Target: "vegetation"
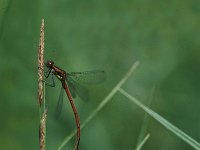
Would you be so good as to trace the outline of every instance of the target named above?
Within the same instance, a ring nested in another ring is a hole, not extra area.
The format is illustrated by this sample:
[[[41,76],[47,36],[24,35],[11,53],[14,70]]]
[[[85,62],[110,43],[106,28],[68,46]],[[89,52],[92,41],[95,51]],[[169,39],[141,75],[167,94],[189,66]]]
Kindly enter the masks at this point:
[[[83,125],[80,144],[80,150],[131,150],[141,146],[145,150],[159,149],[166,150],[178,150],[199,149],[200,134],[199,129],[200,119],[199,114],[200,98],[200,73],[199,69],[200,63],[200,30],[199,26],[200,2],[192,0],[175,1],[134,1],[130,0],[122,1],[113,0],[109,1],[105,0],[98,1],[94,0],[82,1],[28,1],[22,0],[16,1],[0,0],[0,75],[1,79],[0,94],[0,115],[1,119],[0,130],[0,148],[8,150],[34,150],[39,149],[38,129],[39,123],[39,117],[37,95],[37,69],[38,47],[41,19],[45,18],[45,60],[51,59],[67,71],[81,71],[97,69],[105,70],[107,74],[106,82],[96,86],[86,85],[90,93],[91,100],[87,103],[78,98],[74,100],[78,111],[80,120]],[[48,108],[46,135],[46,150],[55,150],[67,140],[76,128],[72,110],[65,95],[64,106],[59,120],[54,119],[55,108],[60,88],[60,83],[56,82],[56,88],[45,87],[45,95]],[[120,92],[118,90],[111,98],[98,112],[94,113],[107,95],[108,95],[136,61],[140,64],[122,86]],[[65,144],[63,149],[74,149],[74,136]],[[145,105],[145,109],[133,103],[133,98]],[[94,116],[88,123],[84,125],[90,115]],[[128,94],[123,95],[123,91]]]

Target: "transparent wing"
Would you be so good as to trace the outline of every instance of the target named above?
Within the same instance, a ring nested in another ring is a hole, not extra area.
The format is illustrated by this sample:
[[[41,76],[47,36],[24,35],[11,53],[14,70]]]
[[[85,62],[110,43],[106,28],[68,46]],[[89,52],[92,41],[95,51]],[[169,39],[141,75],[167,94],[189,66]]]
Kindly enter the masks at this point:
[[[104,71],[96,70],[95,70],[93,71],[78,72],[74,72],[68,73],[68,77],[69,76],[75,80],[81,83],[88,84],[97,84],[103,82],[106,78],[106,74]]]
[[[77,94],[76,93],[76,88],[73,82],[72,80],[71,82],[72,79],[71,79],[67,80],[67,82],[69,84],[67,84],[69,88],[70,93],[74,99],[75,97],[76,99]],[[75,82],[76,81],[74,81],[74,82]],[[70,81],[69,81],[69,80],[70,80]]]
[[[63,101],[63,97],[64,89],[61,85],[61,88],[58,101],[57,103],[55,115],[55,118],[58,119],[61,113],[62,109]]]
[[[73,93],[77,93],[80,98],[85,101],[89,101],[89,93],[87,89],[86,88],[75,81],[69,76],[68,75],[67,81],[71,95]],[[73,87],[73,89],[70,88]],[[71,92],[72,91],[74,92]]]

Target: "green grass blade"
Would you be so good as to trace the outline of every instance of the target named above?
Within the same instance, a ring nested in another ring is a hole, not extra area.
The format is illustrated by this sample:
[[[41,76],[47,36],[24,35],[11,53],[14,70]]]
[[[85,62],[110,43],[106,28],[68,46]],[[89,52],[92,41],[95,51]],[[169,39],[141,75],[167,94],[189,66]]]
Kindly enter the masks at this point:
[[[119,87],[119,92],[125,96],[130,100],[140,107],[141,108],[146,112],[152,117],[164,126],[169,130],[176,135],[181,139],[190,145],[194,148],[200,150],[200,143],[199,143],[191,137],[182,131],[161,116],[146,106],[140,102],[135,98],[122,89],[120,88]]]
[[[143,140],[146,133],[147,127],[148,127],[149,119],[150,116],[146,113],[145,112],[143,122],[141,126],[140,132],[138,137],[137,146],[135,147],[138,147],[142,140]],[[150,95],[147,101],[148,101],[148,104],[146,105],[150,106],[155,94],[156,86],[153,86],[151,91],[150,94]]]
[[[146,142],[150,136],[150,134],[147,134],[145,137],[137,147],[136,150],[141,150],[141,149]]]

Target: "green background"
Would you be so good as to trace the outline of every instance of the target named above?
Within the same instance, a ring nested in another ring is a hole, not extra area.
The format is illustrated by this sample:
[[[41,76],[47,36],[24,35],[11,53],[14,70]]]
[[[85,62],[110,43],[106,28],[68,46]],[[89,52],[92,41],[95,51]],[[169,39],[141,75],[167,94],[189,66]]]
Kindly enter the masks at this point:
[[[121,79],[134,62],[138,60],[140,64],[136,71],[123,86],[125,90],[145,104],[151,103],[150,107],[173,124],[198,141],[200,141],[200,120],[199,109],[200,103],[199,99],[200,93],[200,1],[194,0],[153,1],[143,0],[89,0],[85,1],[67,0],[45,0],[41,1],[13,0],[0,0],[0,116],[0,150],[34,150],[39,149],[38,131],[39,121],[39,111],[37,99],[37,57],[41,18],[45,18],[45,60],[52,59],[59,66],[67,71],[82,71],[96,69],[106,70],[107,78],[105,82],[96,86],[87,86],[91,95],[91,101],[83,102],[78,98],[74,100],[82,123],[87,118],[103,99]],[[145,112],[118,92],[110,101],[86,126],[81,133],[80,150],[130,150],[135,149],[142,126]],[[47,131],[47,150],[53,150],[57,148],[66,136],[70,134],[75,128],[75,122],[71,108],[66,96],[62,113],[59,120],[54,119],[55,108],[61,84],[57,81],[56,88],[46,87],[46,96],[48,108]],[[149,122],[144,124],[148,127],[145,134],[149,133],[150,137],[143,147],[144,150],[188,150],[192,148],[153,119],[149,118]],[[65,149],[73,149],[75,138],[65,145]]]

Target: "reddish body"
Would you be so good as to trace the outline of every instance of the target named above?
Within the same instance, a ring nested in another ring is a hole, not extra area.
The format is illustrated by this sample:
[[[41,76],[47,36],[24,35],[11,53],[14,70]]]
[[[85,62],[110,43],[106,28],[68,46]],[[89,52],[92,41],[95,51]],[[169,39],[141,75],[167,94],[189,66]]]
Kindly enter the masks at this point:
[[[105,72],[103,71],[98,70],[82,72],[76,72],[66,73],[65,71],[54,65],[54,62],[50,60],[48,60],[46,64],[47,67],[49,68],[47,77],[45,74],[46,79],[47,78],[48,78],[50,74],[54,75],[61,81],[63,89],[64,89],[68,97],[70,103],[73,110],[76,122],[77,128],[77,135],[75,147],[75,150],[79,150],[78,149],[80,138],[80,124],[78,114],[75,106],[73,102],[73,97],[77,96],[76,95],[76,94],[79,95],[80,98],[84,100],[88,100],[89,98],[89,96],[87,90],[83,87],[75,82],[72,78],[73,77],[74,79],[82,81],[82,83],[95,84],[101,83],[101,82],[105,80],[106,76]],[[55,84],[53,80],[53,87],[54,85]],[[57,106],[60,106],[61,103],[57,103],[60,104]]]
[[[49,66],[49,71],[50,71],[48,75],[48,77],[51,71],[61,82],[63,87],[64,88],[67,95],[70,103],[73,110],[76,121],[77,129],[77,137],[76,141],[75,150],[79,150],[78,149],[80,138],[80,124],[78,114],[75,106],[73,102],[73,99],[70,92],[68,87],[65,81],[67,80],[67,75],[65,71],[56,66],[55,66],[53,61],[47,61],[46,65],[47,65],[48,68]]]

